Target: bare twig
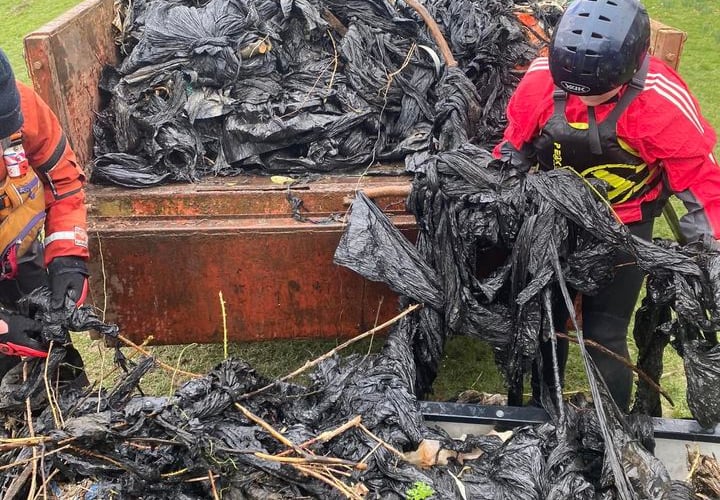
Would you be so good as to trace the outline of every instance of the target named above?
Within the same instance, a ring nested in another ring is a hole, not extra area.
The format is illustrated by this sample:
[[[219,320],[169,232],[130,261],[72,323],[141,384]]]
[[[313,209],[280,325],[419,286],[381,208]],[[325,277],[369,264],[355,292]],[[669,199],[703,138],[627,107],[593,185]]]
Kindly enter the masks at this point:
[[[272,426],[243,406],[238,403],[235,403],[235,407],[241,411],[246,417],[257,424],[271,434],[275,439],[293,450],[300,455],[304,454],[298,447],[272,427]]]
[[[339,57],[336,44],[331,32],[328,30],[327,32],[332,44],[334,52],[333,67],[330,80],[328,84],[328,90],[332,89],[337,72],[338,67],[339,63]]]
[[[633,371],[649,385],[660,394],[663,395],[670,405],[674,406],[674,403],[670,395],[656,383],[646,374],[626,359],[598,343],[588,339],[584,339],[584,342],[589,346],[607,355],[620,362]],[[579,342],[577,338],[563,333],[557,332],[557,336],[568,340],[571,342],[578,344]]]
[[[224,359],[228,359],[228,334],[227,325],[226,304],[223,295],[222,290],[219,293],[219,298],[221,307],[221,311],[223,323],[223,345]]]
[[[60,411],[56,398],[49,380],[48,371],[48,363],[46,358],[44,366],[44,371],[43,375],[46,392],[46,394],[56,428],[61,429],[64,425],[64,420]],[[48,359],[54,346],[54,341],[51,341],[48,350]]]
[[[326,442],[343,433],[351,428],[356,427],[361,423],[361,416],[358,415],[339,427],[330,431],[326,431],[315,437],[298,445],[298,448],[304,449],[318,442]],[[277,455],[278,456],[285,456],[291,452],[291,450],[287,450]]]
[[[59,471],[58,469],[54,469],[47,478],[44,478],[40,491],[36,494],[35,499],[39,498],[42,493],[43,497],[43,498],[47,499],[48,497],[47,490],[48,490],[47,486],[48,484],[52,479]],[[53,498],[55,498],[54,495]]]
[[[171,378],[169,390],[169,396],[171,396],[175,385],[175,380],[176,374],[179,370],[179,368],[182,357],[187,349],[197,346],[196,342],[185,346],[183,348],[178,356],[177,362]]]
[[[404,458],[404,454],[389,444],[384,441],[373,433],[363,425],[359,423],[359,428],[361,429],[368,435],[389,451],[402,458]]]
[[[208,477],[213,495],[214,500],[220,500],[220,497],[217,490],[212,470],[208,470]]]
[[[0,471],[8,470],[28,463],[34,460],[34,458],[30,458],[2,466],[0,466]],[[55,449],[49,452],[45,453],[46,457],[53,454],[63,451],[71,447],[67,445]]]
[[[36,491],[37,483],[37,447],[33,445],[32,450],[33,457],[32,466],[32,470],[31,485],[27,496],[30,498],[34,497]],[[26,399],[26,405],[27,423],[29,434],[31,438],[35,437],[34,426],[32,416],[32,409],[30,397],[29,395]],[[27,362],[23,362],[23,381],[27,381],[27,370],[28,366]]]
[[[355,500],[362,500],[362,497],[358,495],[343,483],[331,477],[326,476],[317,472],[309,467],[299,465],[295,467],[304,474],[314,477],[319,480],[338,490],[348,498]]]
[[[175,368],[159,360],[149,352],[125,337],[119,334],[118,339],[127,345],[131,347],[137,351],[147,356],[154,358],[157,364],[164,369],[172,373],[178,373],[193,378],[200,378],[201,375],[194,373],[181,370]]]
[[[19,497],[21,491],[30,476],[33,472],[33,465],[28,463],[25,468],[10,484],[3,497],[3,500],[11,500]]]
[[[237,400],[244,400],[256,395],[269,389],[280,383],[292,378],[332,356],[343,349],[392,325],[410,313],[422,307],[422,304],[413,304],[396,316],[380,325],[373,328],[347,341],[324,354],[314,360],[306,362],[304,365],[291,373],[282,377],[263,387],[251,392],[239,396]]]
[[[311,465],[315,464],[330,465],[336,465],[345,466],[360,470],[367,470],[367,465],[343,459],[323,456],[308,456],[304,453],[302,457],[291,457],[267,454],[262,452],[255,452],[254,455],[265,460],[296,465]]]
[[[436,43],[445,61],[447,67],[457,67],[458,65],[443,34],[438,25],[424,6],[415,0],[402,0],[406,3],[418,13],[427,26],[433,39]]]

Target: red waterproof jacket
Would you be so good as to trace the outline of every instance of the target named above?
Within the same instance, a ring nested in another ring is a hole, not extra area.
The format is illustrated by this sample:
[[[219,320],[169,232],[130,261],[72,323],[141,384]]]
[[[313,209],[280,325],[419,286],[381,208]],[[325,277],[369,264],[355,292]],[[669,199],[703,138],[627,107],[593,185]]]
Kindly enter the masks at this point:
[[[699,104],[679,75],[664,63],[653,57],[650,62],[644,89],[631,103],[618,120],[616,131],[619,140],[624,141],[647,165],[660,166],[665,181],[640,197],[612,206],[624,224],[643,220],[643,205],[657,199],[665,188],[676,194],[686,205],[689,213],[681,219],[681,230],[690,241],[702,234],[709,234],[720,239],[720,169],[712,153],[716,142],[716,133],[700,112]],[[555,88],[546,57],[540,57],[531,64],[509,102],[507,112],[508,123],[502,143],[495,148],[494,155],[500,158],[503,143],[508,142],[518,151],[532,143],[554,112],[553,92]],[[577,96],[569,95],[566,104],[566,117],[569,123],[588,123],[587,108]],[[601,122],[614,107],[615,102],[595,106],[596,119]]]
[[[86,231],[86,211],[84,189],[85,177],[55,115],[34,90],[21,82],[17,82],[24,122],[21,129],[23,146],[29,163],[43,183],[46,209],[45,230],[45,262],[47,266],[57,256],[76,256],[88,259],[88,241]],[[5,170],[0,161],[0,169]],[[7,174],[3,170],[1,178]]]

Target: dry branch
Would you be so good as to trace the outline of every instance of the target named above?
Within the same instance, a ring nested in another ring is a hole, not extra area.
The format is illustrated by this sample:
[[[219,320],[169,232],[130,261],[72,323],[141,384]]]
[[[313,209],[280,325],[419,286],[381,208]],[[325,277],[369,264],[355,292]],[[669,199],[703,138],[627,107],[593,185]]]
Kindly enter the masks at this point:
[[[263,387],[251,392],[239,396],[237,400],[245,400],[273,387],[279,383],[283,382],[292,378],[332,356],[343,349],[394,324],[405,316],[423,306],[420,304],[413,304],[396,316],[380,325],[373,328],[347,341],[322,355],[314,360],[306,362],[303,366],[289,374],[282,377]]]

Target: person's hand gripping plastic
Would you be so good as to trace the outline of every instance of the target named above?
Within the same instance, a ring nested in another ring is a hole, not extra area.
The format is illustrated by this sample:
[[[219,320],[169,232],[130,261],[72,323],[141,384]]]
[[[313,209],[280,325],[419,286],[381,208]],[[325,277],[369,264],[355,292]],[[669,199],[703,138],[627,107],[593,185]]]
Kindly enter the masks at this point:
[[[82,305],[87,295],[88,287],[88,270],[85,262],[81,257],[67,256],[62,257],[57,257],[51,261],[48,267],[50,286],[52,296],[50,305],[54,309],[60,309],[64,307],[66,298],[68,298],[78,306]]]
[[[5,310],[0,310],[0,354],[8,356],[47,357],[47,349],[42,343],[35,339],[41,338],[42,323],[13,312]]]

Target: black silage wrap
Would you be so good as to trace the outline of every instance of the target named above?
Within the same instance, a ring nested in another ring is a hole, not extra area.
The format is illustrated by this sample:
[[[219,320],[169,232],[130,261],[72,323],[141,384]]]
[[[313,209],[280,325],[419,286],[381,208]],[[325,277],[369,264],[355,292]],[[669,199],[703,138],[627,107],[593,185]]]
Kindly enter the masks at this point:
[[[120,40],[125,56],[116,68],[105,68],[100,86],[107,104],[96,119],[92,182],[133,187],[196,180],[205,175],[232,175],[248,171],[264,173],[351,172],[382,162],[401,161],[411,153],[455,148],[469,139],[488,146],[499,140],[505,123],[504,109],[519,76],[514,67],[528,63],[536,55],[513,13],[514,3],[506,0],[429,1],[426,5],[440,25],[460,68],[443,67],[438,50],[417,14],[401,2],[354,0],[343,2],[328,0],[212,0],[208,2],[140,0],[127,5]],[[330,11],[348,31],[334,29],[325,19]],[[260,43],[270,47],[264,54],[253,51]]]

